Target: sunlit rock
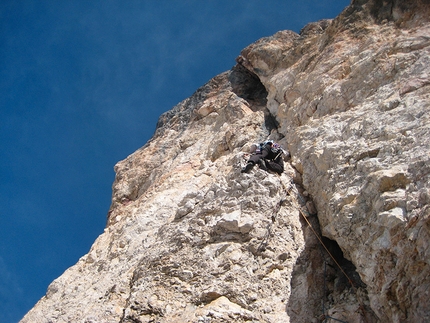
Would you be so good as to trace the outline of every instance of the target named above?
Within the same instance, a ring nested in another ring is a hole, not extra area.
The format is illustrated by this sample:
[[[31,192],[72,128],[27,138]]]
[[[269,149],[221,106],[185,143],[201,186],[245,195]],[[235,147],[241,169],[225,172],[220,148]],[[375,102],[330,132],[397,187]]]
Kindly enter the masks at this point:
[[[47,322],[319,322],[330,317],[346,322],[430,322],[430,207],[430,116],[430,42],[429,7],[421,1],[353,1],[336,19],[309,24],[298,34],[286,30],[258,41],[242,50],[233,69],[217,76],[160,118],[153,138],[140,149],[115,166],[116,175],[107,227],[88,253],[49,286],[46,294],[23,319],[22,323]],[[239,172],[253,144],[274,138],[290,153],[283,175],[265,172],[256,166],[249,174]]]

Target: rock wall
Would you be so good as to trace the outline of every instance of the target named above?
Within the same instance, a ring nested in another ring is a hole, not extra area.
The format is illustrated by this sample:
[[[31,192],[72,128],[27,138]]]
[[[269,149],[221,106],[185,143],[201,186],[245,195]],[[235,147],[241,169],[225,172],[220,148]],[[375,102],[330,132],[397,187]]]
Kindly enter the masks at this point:
[[[346,322],[430,322],[429,284],[430,198],[429,180],[430,168],[430,99],[430,33],[428,1],[361,1],[352,2],[336,19],[308,24],[299,34],[283,31],[258,41],[243,50],[233,69],[217,76],[160,118],[153,138],[140,149],[115,166],[116,176],[107,227],[88,253],[49,286],[46,294],[20,322],[319,322],[334,319]],[[286,170],[281,176],[255,168],[248,174],[240,174],[240,167],[246,159],[250,144],[268,139],[276,140],[289,150],[291,158],[286,158]]]

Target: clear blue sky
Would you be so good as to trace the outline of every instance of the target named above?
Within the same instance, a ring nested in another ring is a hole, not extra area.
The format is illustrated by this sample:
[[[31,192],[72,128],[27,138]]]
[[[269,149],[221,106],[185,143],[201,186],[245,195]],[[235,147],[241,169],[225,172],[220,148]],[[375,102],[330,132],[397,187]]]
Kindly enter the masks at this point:
[[[288,29],[298,32],[305,24],[325,18],[334,18],[349,4],[349,0],[236,0],[145,1],[141,0],[114,1],[110,0],[2,0],[0,4],[0,288],[0,323],[16,323],[45,293],[48,285],[87,252],[97,236],[103,232],[110,203],[115,164],[145,144],[152,135],[159,116],[187,97],[214,76],[231,68],[242,49],[262,37],[269,36],[280,30]]]

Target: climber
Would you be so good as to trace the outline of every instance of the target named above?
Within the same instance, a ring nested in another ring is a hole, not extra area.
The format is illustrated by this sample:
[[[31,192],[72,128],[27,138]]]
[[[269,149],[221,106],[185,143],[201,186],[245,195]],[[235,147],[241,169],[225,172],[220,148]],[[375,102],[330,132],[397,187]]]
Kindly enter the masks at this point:
[[[252,154],[247,163],[245,167],[242,168],[241,173],[248,173],[257,163],[261,169],[266,170],[270,170],[280,174],[284,171],[284,165],[282,156],[284,152],[282,148],[277,144],[270,140],[260,145],[260,149],[256,149],[256,152]]]

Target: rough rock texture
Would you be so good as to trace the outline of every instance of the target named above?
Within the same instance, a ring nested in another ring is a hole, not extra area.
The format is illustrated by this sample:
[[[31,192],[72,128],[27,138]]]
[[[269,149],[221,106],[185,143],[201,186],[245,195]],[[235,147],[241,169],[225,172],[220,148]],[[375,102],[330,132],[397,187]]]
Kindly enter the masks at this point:
[[[212,79],[192,96],[161,116],[154,136],[146,145],[115,166],[116,176],[107,227],[88,253],[49,286],[46,294],[23,319],[21,323],[48,322],[311,322],[329,321],[333,318],[346,322],[430,322],[430,160],[430,1],[353,1],[336,19],[308,24],[299,35],[286,30],[258,41],[243,50],[234,68]],[[255,168],[248,174],[240,174],[240,168],[251,143],[274,138],[291,152],[281,176]]]

